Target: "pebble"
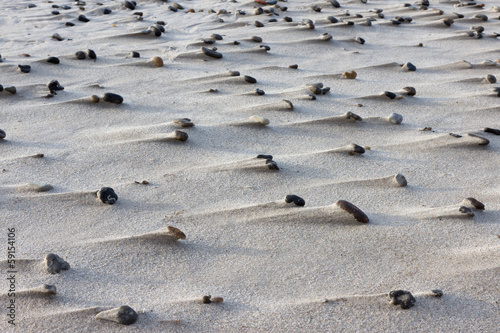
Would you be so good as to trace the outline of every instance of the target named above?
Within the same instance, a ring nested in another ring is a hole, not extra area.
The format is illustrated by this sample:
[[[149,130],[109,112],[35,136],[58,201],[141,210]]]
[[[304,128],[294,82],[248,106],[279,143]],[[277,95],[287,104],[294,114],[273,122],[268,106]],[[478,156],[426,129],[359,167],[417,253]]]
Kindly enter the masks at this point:
[[[132,2],[128,1],[124,1],[123,3],[122,1],[123,6],[129,9],[134,10],[135,10],[135,6],[136,7]]]
[[[32,290],[32,291],[36,293],[39,293],[47,295],[55,295],[57,294],[57,290],[55,285],[44,284]]]
[[[262,90],[257,88],[255,91],[257,95],[261,96],[265,94],[266,93]]]
[[[6,133],[5,131],[0,129],[0,140],[4,139],[6,137]]]
[[[124,101],[123,97],[117,94],[111,93],[108,92],[103,95],[102,94],[102,99],[107,102],[116,104],[120,104]]]
[[[333,16],[328,16],[326,19],[332,23],[337,23],[339,22],[338,19]]]
[[[249,83],[253,84],[257,83],[257,80],[254,78],[250,76],[246,75],[244,75],[244,80]]]
[[[47,85],[47,87],[49,90],[51,94],[56,94],[56,91],[64,90],[64,87],[60,85],[58,81],[56,80],[51,80]]]
[[[459,213],[460,212],[467,215],[472,217],[473,215],[474,217],[474,214],[470,208],[463,206],[462,205],[459,209]]]
[[[112,12],[112,10],[108,8],[104,8],[103,10],[103,14],[106,15],[111,14]]]
[[[65,39],[58,34],[59,33],[54,33],[52,36],[52,38],[57,40],[60,41],[64,40]]]
[[[270,159],[267,159],[265,163],[270,170],[279,170],[279,168],[276,162]]]
[[[294,20],[290,17],[288,16],[285,16],[284,18],[283,16],[283,20],[287,22],[291,22]]]
[[[321,12],[322,9],[319,7],[315,5],[311,5],[311,9],[316,12]]]
[[[292,69],[298,69],[298,65],[297,64],[294,64],[287,66]]]
[[[495,76],[491,74],[489,74],[486,76],[486,80],[490,83],[493,84],[497,82],[497,80]]]
[[[391,113],[388,118],[388,120],[390,123],[397,124],[401,124],[403,120],[403,116],[397,113]]]
[[[183,10],[184,8],[183,6],[177,3],[172,3],[172,6],[180,10]]]
[[[31,69],[31,66],[29,65],[18,65],[18,70],[22,72],[23,73],[29,73]]]
[[[262,117],[254,115],[249,118],[249,120],[253,123],[257,123],[266,126],[270,124],[270,123],[269,119]]]
[[[164,21],[157,21],[156,24],[163,26],[166,24]]]
[[[462,203],[462,204],[467,205],[471,205],[475,208],[479,210],[483,210],[485,209],[485,205],[479,201],[474,198],[470,197],[464,199]]]
[[[177,8],[172,6],[168,6],[168,9],[174,12],[177,12],[179,10]]]
[[[357,121],[362,121],[362,117],[361,117],[358,115],[352,112],[348,112],[345,114],[345,118],[348,119],[353,119]]]
[[[487,127],[483,129],[484,132],[491,133],[496,135],[500,135],[500,129],[495,129]]]
[[[454,22],[454,20],[450,18],[444,18],[442,21],[446,26],[450,27]]]
[[[435,290],[431,290],[432,296],[437,297],[439,298],[443,296],[443,294],[444,294],[442,290],[434,289]]]
[[[168,233],[172,235],[178,239],[186,239],[186,235],[180,230],[177,228],[171,226],[167,226],[167,229]]]
[[[268,159],[272,160],[273,158],[273,156],[272,155],[260,154],[255,158],[265,159],[268,160]]]
[[[211,49],[204,47],[202,47],[201,50],[205,55],[214,58],[219,59],[223,58],[223,55],[220,53]]]
[[[79,15],[78,18],[79,21],[84,22],[86,22],[84,23],[91,21],[84,15]]]
[[[193,127],[194,125],[195,124],[191,122],[191,119],[187,118],[178,118],[180,119],[175,119],[172,121],[176,124],[180,125],[182,127]]]
[[[263,40],[261,37],[257,36],[253,36],[252,35],[251,40],[257,43],[261,43]]]
[[[330,4],[335,8],[340,8],[340,3],[336,0],[329,0]]]
[[[413,296],[409,291],[399,290],[395,290],[390,292],[389,293],[389,297],[391,301],[391,304],[396,305],[400,305],[402,309],[408,309],[414,306],[416,302],[415,298]]]
[[[55,57],[50,57],[45,60],[49,63],[55,64],[59,64],[60,62],[59,58]]]
[[[157,67],[163,67],[164,63],[162,58],[157,56],[153,57],[148,61],[152,63]]]
[[[285,202],[288,203],[293,203],[298,206],[304,206],[305,204],[305,200],[302,198],[296,195],[292,195],[294,194],[290,195],[287,195],[285,198]]]
[[[160,37],[162,34],[162,33],[159,29],[154,26],[151,26],[147,29],[152,32],[153,32],[156,37]]]
[[[367,215],[361,210],[350,202],[344,200],[340,200],[336,203],[337,207],[338,207],[350,214],[352,214],[357,221],[363,223],[368,223],[369,219]]]
[[[54,10],[50,12],[54,15],[59,15],[60,14],[59,11],[55,10]]]
[[[471,29],[469,30],[475,31],[479,33],[485,32],[483,31],[485,30],[484,27],[480,26],[473,26],[469,28]]]
[[[500,97],[500,87],[495,87],[497,88],[494,88],[490,91],[493,92],[495,94],[496,94],[497,97]]]
[[[259,46],[262,50],[263,49],[267,51],[270,51],[271,47],[270,49],[270,46],[266,45],[261,45]]]
[[[407,186],[407,181],[405,177],[400,173],[399,173],[394,176],[394,180],[399,186],[403,187]]]
[[[412,63],[409,62],[405,63],[402,67],[402,68],[407,70],[410,71],[416,71],[417,68]]]
[[[66,22],[65,25],[68,26],[72,26],[70,27],[75,26],[75,24],[71,22]]]
[[[86,58],[86,54],[82,51],[77,51],[75,54],[76,58],[80,60],[82,60]]]
[[[415,96],[416,94],[416,89],[413,87],[406,87],[402,88],[403,92],[404,90],[408,96]]]
[[[134,58],[138,58],[140,57],[140,53],[135,51],[132,51],[130,54],[131,57]]]
[[[16,94],[17,90],[16,87],[12,86],[8,87],[5,87],[5,90],[12,94]]]
[[[96,194],[100,201],[106,204],[112,205],[115,204],[118,199],[117,195],[113,189],[109,187],[102,187]]]
[[[351,72],[344,72],[343,74],[345,78],[350,79],[355,79],[357,77],[357,73],[353,70],[349,71]]]
[[[92,103],[98,103],[100,100],[100,98],[96,95],[91,95],[90,98]]]
[[[85,52],[89,58],[94,60],[94,62],[95,62],[97,58],[96,54],[93,50],[89,49],[88,48]]]
[[[130,325],[136,322],[138,316],[137,312],[128,305],[125,305],[118,308],[113,309],[100,312],[95,316],[96,319],[105,320],[115,322],[124,325]]]
[[[366,42],[365,41],[363,38],[359,37],[355,37],[355,38],[354,40],[358,43],[362,45]]]
[[[263,23],[259,21],[255,21],[254,24],[256,27],[264,27],[264,24]]]
[[[324,41],[328,41],[332,39],[333,37],[328,33],[322,33],[324,34],[320,35],[320,39]]]
[[[395,97],[398,96],[394,93],[389,91],[384,91],[384,95],[391,99],[397,98]]]
[[[488,21],[488,17],[486,15],[482,14],[476,14],[472,17],[478,19],[479,19],[483,21]]]
[[[212,302],[211,299],[211,295],[205,295],[207,296],[203,296],[202,299],[202,303],[205,304],[210,304]]]
[[[31,3],[26,6],[29,8],[33,8],[37,7],[35,4]]]
[[[59,272],[62,270],[67,270],[71,267],[70,266],[67,262],[57,255],[52,253],[50,253],[45,256],[45,261],[44,261],[46,268],[47,271],[51,274],[61,273]]]
[[[182,141],[186,141],[188,138],[188,134],[185,132],[177,130],[174,131],[174,136],[176,140]]]

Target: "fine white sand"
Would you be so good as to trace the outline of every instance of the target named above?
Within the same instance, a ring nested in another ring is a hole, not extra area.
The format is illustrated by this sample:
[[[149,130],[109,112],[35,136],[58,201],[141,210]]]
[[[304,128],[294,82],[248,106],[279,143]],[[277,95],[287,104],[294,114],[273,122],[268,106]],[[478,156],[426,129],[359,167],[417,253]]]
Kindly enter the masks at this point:
[[[484,6],[460,6],[460,1],[431,1],[426,11],[417,2],[405,7],[404,1],[341,1],[338,9],[329,1],[279,0],[276,8],[251,1],[182,1],[183,10],[171,11],[172,2],[139,0],[135,10],[126,9],[120,1],[88,0],[82,10],[72,0],[48,2],[1,1],[0,85],[16,87],[18,93],[0,92],[0,127],[7,135],[0,143],[0,200],[2,285],[0,289],[0,330],[26,332],[100,332],[140,330],[152,332],[312,332],[341,331],[495,332],[499,327],[500,207],[500,137],[482,130],[486,127],[500,129],[500,100],[487,76],[500,78],[500,11],[498,1],[481,1]],[[15,228],[16,306],[15,328],[8,321],[7,228]],[[98,312],[127,304],[140,314],[132,327],[95,319]],[[412,292],[416,306],[406,310],[389,303],[388,292],[400,289]],[[71,269],[50,275],[44,267],[44,256],[54,252],[71,265]],[[334,205],[339,199],[353,203],[369,217],[369,223],[361,223]],[[100,203],[94,193],[102,187],[113,187],[119,199],[113,206]],[[486,210],[470,209],[474,216],[458,211],[469,196],[485,204]],[[124,103],[90,102],[90,95],[121,94]],[[160,37],[140,32],[161,20],[166,31]],[[168,225],[185,232],[187,239],[175,241],[164,232]],[[48,99],[47,82],[57,79],[64,89]],[[314,95],[307,85],[318,83],[331,89],[325,95]],[[220,60],[203,55],[200,47],[215,48],[224,56]],[[34,289],[44,284],[56,285],[57,294],[48,296]],[[305,208],[283,201],[291,193],[305,199]],[[77,60],[74,53],[92,49],[98,59]],[[270,170],[259,154],[272,155],[280,170]],[[223,303],[202,304],[202,296],[223,297]],[[195,126],[183,128],[173,120],[188,117]],[[409,184],[399,187],[392,177],[401,172]],[[387,121],[392,112],[403,116],[401,125]],[[224,37],[212,44],[202,42],[215,33]],[[175,140],[176,130],[188,133],[187,141]],[[163,68],[148,62],[151,57],[162,57]],[[365,154],[352,153],[352,143],[365,148]],[[32,66],[29,74],[17,70],[18,64]],[[390,22],[398,17],[413,19],[397,25]],[[59,57],[60,64],[46,63],[48,56]],[[483,26],[484,32],[470,36],[473,27]],[[356,79],[346,79],[342,73],[356,71]],[[417,95],[409,96],[403,87],[414,87]],[[440,299],[431,295],[434,288],[444,293]],[[255,7],[276,13],[254,14]],[[83,13],[90,20],[87,24],[76,19]],[[410,61],[416,72],[402,67]],[[140,58],[131,58],[130,51],[140,52]],[[383,92],[393,92],[397,98],[389,99]],[[345,117],[348,111],[362,118]],[[245,82],[245,74],[258,82]],[[51,8],[68,4],[72,9]],[[64,40],[51,38],[57,32]]]

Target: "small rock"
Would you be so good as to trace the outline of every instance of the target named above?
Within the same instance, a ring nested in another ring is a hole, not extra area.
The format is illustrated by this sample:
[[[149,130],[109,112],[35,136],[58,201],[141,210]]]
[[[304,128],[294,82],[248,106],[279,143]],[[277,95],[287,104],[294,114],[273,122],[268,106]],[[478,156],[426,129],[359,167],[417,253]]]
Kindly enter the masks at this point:
[[[219,34],[213,33],[215,34],[213,34],[210,36],[216,40],[223,40],[223,37]]]
[[[437,297],[439,298],[443,296],[443,292],[442,290],[434,289],[435,290],[431,290],[432,296]]]
[[[268,160],[268,159],[272,160],[273,158],[273,156],[272,155],[259,154],[256,158],[264,159]]]
[[[413,296],[410,292],[402,290],[394,290],[389,293],[389,297],[391,301],[391,304],[396,305],[400,305],[402,309],[408,309],[414,306],[416,302],[415,298]]]
[[[497,80],[495,76],[491,74],[488,74],[486,78],[486,79],[489,83],[493,84],[497,82]]]
[[[62,270],[67,270],[71,267],[70,266],[67,262],[57,255],[52,253],[50,253],[45,256],[45,262],[46,270],[51,274],[61,273],[59,272]]]
[[[191,119],[187,118],[178,118],[180,119],[175,119],[172,121],[176,124],[180,125],[182,127],[190,127],[194,126],[194,123],[191,122]]]
[[[284,18],[283,16],[283,20],[287,22],[291,22],[294,20],[290,17],[288,16],[285,16]]]
[[[123,6],[131,10],[135,10],[135,6],[136,7],[132,2],[128,1],[124,1],[123,3],[122,1]]]
[[[395,113],[391,113],[389,117],[388,116],[388,120],[390,123],[397,124],[401,124],[403,120],[403,116],[399,114]]]
[[[107,204],[111,205],[115,204],[118,199],[117,195],[113,189],[109,187],[102,187],[96,194],[99,200],[104,203]]]
[[[389,98],[391,99],[395,99],[397,95],[395,93],[388,91],[384,91],[384,95]]]
[[[60,62],[59,58],[55,57],[50,57],[45,60],[49,63],[55,64],[59,64]]]
[[[97,319],[111,321],[124,325],[130,325],[136,322],[138,316],[137,312],[128,305],[125,305],[118,308],[113,309],[100,312],[94,317]]]
[[[496,135],[500,135],[500,129],[495,129],[486,127],[486,128],[483,129],[484,132],[491,133]]]
[[[415,96],[416,94],[416,89],[413,87],[406,87],[402,88],[403,92],[404,90],[408,96]]]
[[[188,138],[188,134],[185,132],[177,130],[174,131],[174,136],[176,140],[182,141],[186,141]]]
[[[124,101],[123,97],[117,94],[111,93],[104,93],[106,94],[102,95],[102,99],[107,102],[116,104],[120,104]]]
[[[261,43],[263,40],[261,37],[257,36],[253,36],[252,35],[251,40],[257,43]]]
[[[255,91],[257,95],[261,96],[265,94],[266,93],[262,90],[257,88]]]
[[[58,34],[59,33],[54,33],[52,36],[52,38],[57,40],[60,41],[64,40],[65,39]]]
[[[351,72],[344,72],[343,74],[345,78],[350,79],[355,79],[357,77],[357,73],[353,70],[349,71]]]
[[[469,206],[470,205],[479,210],[483,210],[485,209],[485,205],[479,201],[474,198],[470,197],[467,198],[462,201],[462,204]]]
[[[211,295],[206,295],[208,296],[203,296],[202,299],[202,303],[205,304],[210,304],[211,302]]]
[[[292,69],[298,69],[298,65],[297,64],[294,64],[287,66]]]
[[[12,86],[8,86],[10,87],[5,87],[5,91],[7,91],[12,94],[16,94],[17,90],[16,87]]]
[[[362,45],[366,42],[365,41],[363,38],[359,37],[356,37],[354,38],[355,42],[356,42]]]
[[[162,58],[157,56],[153,57],[148,61],[152,63],[157,67],[163,67],[164,63]]]
[[[360,209],[351,203],[347,201],[343,200],[339,200],[336,204],[338,207],[350,214],[353,215],[355,219],[359,222],[364,223],[368,223],[369,219],[367,215]]]
[[[279,170],[279,168],[276,162],[271,159],[267,159],[265,163],[270,170]]]
[[[64,87],[60,85],[58,81],[56,80],[51,80],[47,85],[47,87],[52,94],[56,94],[55,92],[57,91],[64,90]]]
[[[85,23],[90,21],[87,17],[83,15],[79,15],[78,18],[79,21],[84,22],[85,22]]]
[[[285,198],[285,202],[288,203],[293,203],[298,206],[304,206],[305,204],[305,200],[302,198],[296,195],[287,195]]]
[[[75,53],[75,57],[80,60],[84,60],[86,58],[86,54],[82,51],[78,51]]]
[[[106,15],[111,14],[112,12],[112,10],[108,8],[104,8],[103,10],[103,14]]]
[[[75,26],[75,24],[71,22],[66,22],[65,25],[67,26],[71,26],[69,27]]]
[[[59,15],[60,14],[59,11],[55,10],[54,10],[50,12],[54,15]]]
[[[402,68],[407,70],[410,71],[416,71],[417,68],[412,63],[409,62],[405,63],[402,67]]]
[[[214,58],[219,59],[223,58],[223,55],[220,53],[205,47],[202,47],[201,50],[205,55]]]
[[[326,19],[332,23],[337,23],[339,22],[338,19],[332,16],[328,16]]]
[[[257,80],[254,78],[250,76],[246,75],[244,75],[244,80],[249,83],[253,84],[257,83]]]
[[[93,50],[89,49],[88,48],[85,52],[90,59],[94,60],[94,62],[95,62],[97,58],[96,54]]]
[[[263,23],[259,21],[255,21],[254,24],[256,27],[264,27],[264,24]]]
[[[0,129],[0,140],[4,139],[6,137],[6,133],[5,131]]]
[[[182,240],[186,239],[186,235],[183,232],[177,228],[171,226],[167,226],[167,229],[168,233],[180,240]]]
[[[18,65],[18,70],[22,72],[23,73],[29,73],[31,69],[31,66],[29,65]]]
[[[140,53],[135,51],[132,51],[130,54],[131,57],[134,58],[138,58],[140,57]]]

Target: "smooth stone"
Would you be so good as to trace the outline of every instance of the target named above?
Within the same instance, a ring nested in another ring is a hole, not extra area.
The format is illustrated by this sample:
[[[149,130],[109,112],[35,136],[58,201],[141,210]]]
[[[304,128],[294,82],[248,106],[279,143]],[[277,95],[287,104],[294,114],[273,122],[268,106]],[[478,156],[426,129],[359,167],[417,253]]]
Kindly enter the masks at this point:
[[[269,119],[262,117],[254,115],[250,117],[249,120],[254,123],[259,123],[265,126],[269,125],[270,123]]]
[[[46,61],[53,64],[59,64],[60,62],[59,58],[55,57],[48,57]]]
[[[206,39],[202,39],[202,42],[206,44],[213,44],[217,41],[213,38],[208,38]]]
[[[311,9],[316,12],[321,12],[322,9],[320,7],[313,5],[311,5]]]
[[[102,99],[107,102],[116,104],[120,104],[124,101],[123,97],[117,94],[111,93],[108,92],[103,95],[102,94]]]
[[[55,285],[45,284],[42,285],[38,287],[33,290],[35,292],[44,294],[49,295],[56,295],[57,293],[57,289]]]
[[[87,17],[83,15],[79,15],[78,18],[79,21],[85,22],[85,23],[90,21]]]
[[[171,226],[167,226],[167,229],[168,233],[180,240],[182,240],[186,239],[186,235],[180,230],[177,228]],[[144,183],[146,181],[143,181],[143,185]],[[146,182],[147,184],[147,181]]]
[[[399,173],[394,176],[395,183],[396,182],[399,186],[403,187],[407,186],[407,181],[405,177],[400,173]]]
[[[31,3],[26,6],[29,8],[34,8],[38,6],[32,3]]]
[[[490,83],[493,84],[497,82],[497,80],[495,76],[491,74],[489,74],[486,76],[486,80]]]
[[[61,41],[65,39],[58,34],[59,33],[55,33],[52,35],[52,39],[53,38],[59,41]]]
[[[338,207],[350,214],[354,216],[355,219],[359,222],[364,223],[368,223],[369,219],[367,215],[360,209],[351,203],[347,201],[343,200],[340,200],[336,203],[337,207]]]
[[[407,70],[410,71],[416,71],[417,68],[412,63],[409,62],[405,63],[402,67],[402,68]]]
[[[66,22],[65,25],[68,26],[72,26],[70,27],[75,26],[75,24],[71,22]]]
[[[134,10],[135,10],[135,6],[136,7],[132,2],[128,1],[124,1],[123,3],[122,1],[123,6],[129,9]]]
[[[397,113],[391,113],[388,118],[389,122],[395,124],[401,124],[403,120],[403,116]]]
[[[183,6],[177,3],[172,3],[172,6],[180,10],[183,10],[184,8]]]
[[[444,294],[442,290],[436,289],[432,290],[431,289],[432,296],[437,297],[439,298],[443,296],[443,294]]]
[[[324,41],[328,41],[332,39],[333,37],[328,33],[322,33],[324,34],[320,35],[320,39]]]
[[[352,112],[348,112],[345,114],[345,118],[348,119],[353,119],[357,121],[362,121],[362,117],[361,117],[358,115]]]
[[[214,33],[215,34],[213,34],[210,36],[216,40],[223,40],[223,39],[222,35]]]
[[[255,89],[256,94],[261,96],[265,94],[266,93],[262,90],[257,88],[256,91]]]
[[[273,18],[268,21],[269,23],[273,23],[278,22],[276,18]]]
[[[272,160],[268,159],[267,159],[265,163],[270,170],[279,170],[279,168],[276,162]]]
[[[159,29],[154,26],[151,26],[147,29],[153,32],[156,37],[160,37],[162,34],[162,33]]]
[[[162,58],[157,56],[153,57],[149,60],[149,61],[155,64],[156,67],[163,67],[164,63]]]
[[[270,51],[271,47],[270,49],[270,46],[266,45],[261,45],[259,46],[262,50],[263,49],[267,51]]]
[[[207,56],[218,59],[223,58],[223,56],[222,54],[218,52],[205,47],[202,47],[201,50],[203,53],[204,54]]]
[[[157,21],[156,24],[164,26],[165,25],[167,24],[163,21]]]
[[[264,40],[260,37],[258,36],[253,36],[252,35],[251,40],[258,43],[260,43]]]
[[[354,40],[358,43],[362,45],[366,42],[365,41],[363,38],[359,37],[355,37],[355,38]]]
[[[335,8],[340,8],[340,3],[336,0],[329,0],[330,4]]]
[[[396,94],[392,92],[388,91],[384,91],[384,95],[391,99],[392,99],[396,98]]]
[[[6,132],[5,131],[0,129],[0,140],[5,138],[6,136]]]
[[[124,325],[130,325],[136,322],[138,316],[137,312],[128,305],[125,305],[118,308],[113,309],[100,312],[95,316],[96,319],[105,320],[115,322]]]
[[[92,103],[98,103],[100,100],[100,98],[96,95],[91,95],[90,98]]]
[[[45,264],[47,272],[51,274],[55,274],[60,273],[61,270],[68,270],[70,267],[69,263],[67,262],[57,255],[52,253],[50,253],[45,256]]]
[[[1,93],[4,89],[2,85],[0,83],[0,91]]]
[[[495,129],[487,127],[483,129],[484,132],[491,133],[496,135],[500,135],[500,129]]]
[[[54,10],[50,12],[54,15],[59,15],[60,14],[59,11],[55,10]]]
[[[288,16],[285,16],[284,18],[283,16],[283,20],[287,22],[291,22],[294,20],[290,17]]]
[[[112,10],[108,8],[104,8],[103,10],[103,14],[106,15],[111,14],[112,12]]]
[[[353,70],[349,71],[351,72],[344,72],[343,74],[345,78],[350,79],[355,79],[357,77],[357,73]]]
[[[483,21],[488,21],[488,17],[486,15],[482,14],[476,14],[472,17],[475,18],[479,19]]]
[[[493,88],[491,91],[495,94],[496,94],[497,97],[500,97],[500,87],[495,87],[497,88]]]
[[[77,51],[75,54],[76,58],[80,60],[82,60],[86,58],[86,54],[82,51]]]
[[[89,49],[88,48],[85,52],[88,56],[89,58],[94,60],[95,61],[96,61],[97,57],[95,52],[93,50]]]
[[[287,66],[292,69],[298,69],[298,65],[297,64],[294,64]]]
[[[273,156],[272,155],[260,154],[255,158],[265,159],[268,160],[272,160],[273,158]]]
[[[22,72],[23,73],[29,73],[31,69],[31,66],[29,65],[18,65],[18,70]]]
[[[485,205],[476,199],[471,197],[467,197],[469,198],[464,199],[462,203],[465,204],[469,204],[473,206],[475,208],[479,210],[483,210],[485,209]]]
[[[257,83],[257,80],[254,78],[250,76],[246,75],[244,75],[244,80],[249,83],[253,84]]]
[[[202,299],[202,303],[205,304],[210,304],[211,302],[211,295],[205,295],[207,296],[203,296]]]
[[[64,90],[64,87],[60,85],[58,81],[56,80],[52,80],[47,84],[47,88],[48,88],[50,92],[55,94],[55,90],[56,91]]]
[[[188,134],[185,132],[177,130],[175,130],[174,133],[175,139],[181,141],[186,141],[188,138]]]
[[[469,30],[475,31],[480,33],[484,32],[485,28],[484,30],[484,27],[480,26],[473,26],[469,28],[471,29]]]
[[[132,51],[130,54],[131,57],[134,58],[138,58],[140,57],[140,53],[135,51]]]
[[[410,96],[415,96],[416,94],[416,89],[413,87],[405,87],[401,89],[407,92],[405,93]]]
[[[259,21],[255,21],[254,24],[256,27],[264,27],[264,24],[263,23]]]
[[[285,202],[288,203],[293,203],[298,206],[304,206],[305,204],[305,200],[302,198],[296,195],[287,195],[285,198]]]
[[[179,10],[177,8],[172,6],[168,6],[168,9],[174,12],[177,12]]]
[[[8,87],[5,87],[5,90],[12,94],[16,94],[17,90],[16,87],[12,86]]]
[[[333,16],[328,16],[326,19],[332,23],[337,23],[339,22],[338,19]]]
[[[233,44],[236,45],[240,45],[240,42],[238,41],[234,41]]]
[[[235,71],[229,70],[228,72],[229,76],[240,76],[240,72],[239,71]]]
[[[391,301],[391,304],[396,305],[400,305],[402,309],[408,309],[414,306],[416,302],[415,298],[413,296],[409,291],[399,290],[395,290],[390,292],[389,293],[389,297]]]
[[[115,204],[118,199],[117,195],[113,189],[109,187],[102,187],[96,194],[100,201],[106,204],[112,205]]]
[[[178,118],[180,119],[175,119],[172,121],[176,124],[180,125],[182,127],[190,127],[194,126],[194,123],[191,122],[191,119],[187,118]]]

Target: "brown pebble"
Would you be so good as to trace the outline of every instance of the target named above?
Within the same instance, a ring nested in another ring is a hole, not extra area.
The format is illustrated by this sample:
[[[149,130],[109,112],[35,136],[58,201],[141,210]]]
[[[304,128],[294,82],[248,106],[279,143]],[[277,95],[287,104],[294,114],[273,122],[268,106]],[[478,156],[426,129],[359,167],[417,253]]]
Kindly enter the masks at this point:
[[[350,202],[343,200],[338,200],[336,204],[338,207],[347,212],[350,214],[352,214],[357,221],[363,223],[368,223],[369,219],[367,215],[361,210]]]
[[[154,63],[156,67],[163,67],[164,63],[161,57],[156,56],[150,59],[150,61]]]
[[[223,302],[223,298],[221,297],[215,297],[211,299],[211,302],[214,303],[221,303]]]
[[[203,304],[210,304],[211,302],[211,295],[207,295],[209,296],[203,296],[202,300]]]
[[[349,72],[346,72],[343,74],[345,78],[350,79],[355,79],[357,77],[357,73],[353,70]]]
[[[167,226],[167,229],[168,233],[174,236],[178,239],[186,239],[186,235],[181,231],[177,228],[171,226]]]

